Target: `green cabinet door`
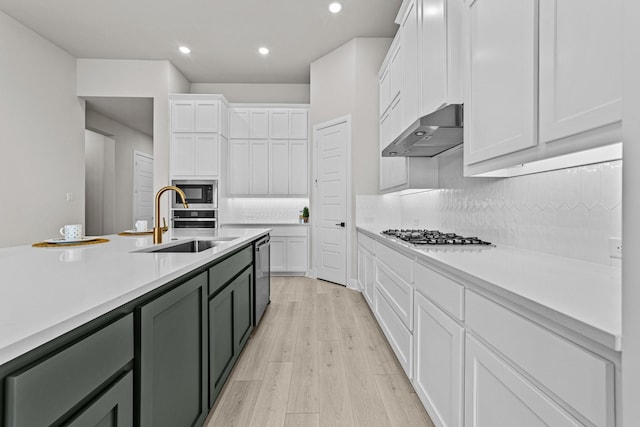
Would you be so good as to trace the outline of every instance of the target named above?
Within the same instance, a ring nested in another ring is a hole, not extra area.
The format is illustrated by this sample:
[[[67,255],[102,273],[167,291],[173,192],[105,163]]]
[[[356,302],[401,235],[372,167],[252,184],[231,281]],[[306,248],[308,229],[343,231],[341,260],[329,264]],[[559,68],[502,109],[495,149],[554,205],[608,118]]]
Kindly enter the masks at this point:
[[[137,359],[140,427],[186,427],[202,425],[208,411],[206,390],[208,374],[207,353],[207,273],[204,272],[154,300],[136,309],[138,322],[139,352]]]
[[[94,401],[90,404],[65,426],[70,427],[133,427],[133,373],[130,371],[125,374]]]
[[[209,331],[210,337],[209,341],[210,351],[209,369],[210,373],[209,396],[209,405],[212,406],[234,365],[252,330],[253,275],[251,265],[214,297],[209,301]]]

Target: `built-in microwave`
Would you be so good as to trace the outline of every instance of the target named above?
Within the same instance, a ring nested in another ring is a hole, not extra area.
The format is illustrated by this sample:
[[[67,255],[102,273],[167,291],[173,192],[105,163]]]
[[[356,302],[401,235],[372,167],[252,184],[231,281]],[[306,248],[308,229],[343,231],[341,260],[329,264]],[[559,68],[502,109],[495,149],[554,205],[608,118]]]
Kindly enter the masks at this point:
[[[171,184],[181,189],[185,194],[190,209],[217,209],[218,205],[218,180],[173,180]],[[172,208],[183,208],[182,200],[178,193],[173,191]]]

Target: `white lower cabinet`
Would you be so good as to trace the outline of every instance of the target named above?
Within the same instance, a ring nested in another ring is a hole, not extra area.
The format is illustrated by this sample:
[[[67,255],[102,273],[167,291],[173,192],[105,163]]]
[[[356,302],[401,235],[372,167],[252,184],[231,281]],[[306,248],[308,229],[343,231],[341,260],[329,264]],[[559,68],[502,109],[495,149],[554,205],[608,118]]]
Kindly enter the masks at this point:
[[[374,307],[375,271],[375,241],[361,233],[358,233],[358,283],[360,291],[363,293],[367,302],[373,310]]]
[[[414,386],[417,394],[430,415],[432,420],[437,427],[462,427],[463,416],[464,328],[417,291],[415,297],[414,345],[415,353]]]
[[[308,240],[306,236],[304,237],[286,237],[287,255],[287,270],[293,272],[306,272],[307,268],[307,254]]]
[[[531,383],[473,337],[467,334],[466,343],[466,378],[465,427],[483,427],[487,426],[496,427],[546,427],[551,426],[556,427],[583,426]]]
[[[285,271],[286,269],[286,237],[277,237],[272,235],[270,238],[270,268],[272,272]]]
[[[376,295],[374,300],[376,317],[399,362],[409,379],[412,380],[413,358],[413,335],[396,314],[384,295],[381,294],[379,289],[376,289]]]
[[[308,268],[308,228],[303,226],[296,226],[292,227],[273,227],[271,234],[271,261],[270,265],[272,273],[306,273]]]

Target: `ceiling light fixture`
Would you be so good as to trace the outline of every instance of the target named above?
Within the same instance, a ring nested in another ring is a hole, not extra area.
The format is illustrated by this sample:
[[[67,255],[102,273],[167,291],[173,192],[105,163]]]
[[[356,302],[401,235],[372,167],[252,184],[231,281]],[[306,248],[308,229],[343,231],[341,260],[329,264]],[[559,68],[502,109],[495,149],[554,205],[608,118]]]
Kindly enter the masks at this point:
[[[267,55],[269,53],[269,49],[265,47],[260,47],[258,50],[259,53],[263,55]]]
[[[191,49],[189,47],[185,46],[180,46],[179,49],[183,54],[187,54],[191,53]]]
[[[330,12],[335,14],[341,11],[342,7],[342,5],[338,2],[334,2],[329,5],[329,10]]]

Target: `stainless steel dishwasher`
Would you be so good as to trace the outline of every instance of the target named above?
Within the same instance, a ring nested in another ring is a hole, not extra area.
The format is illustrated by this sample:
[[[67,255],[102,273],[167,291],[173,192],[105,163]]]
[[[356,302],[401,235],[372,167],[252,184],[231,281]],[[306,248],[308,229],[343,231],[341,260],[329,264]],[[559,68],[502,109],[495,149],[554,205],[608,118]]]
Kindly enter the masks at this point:
[[[267,306],[270,302],[270,236],[268,235],[255,242],[254,247],[254,304],[253,306],[254,310],[253,314],[254,326],[258,324]]]

